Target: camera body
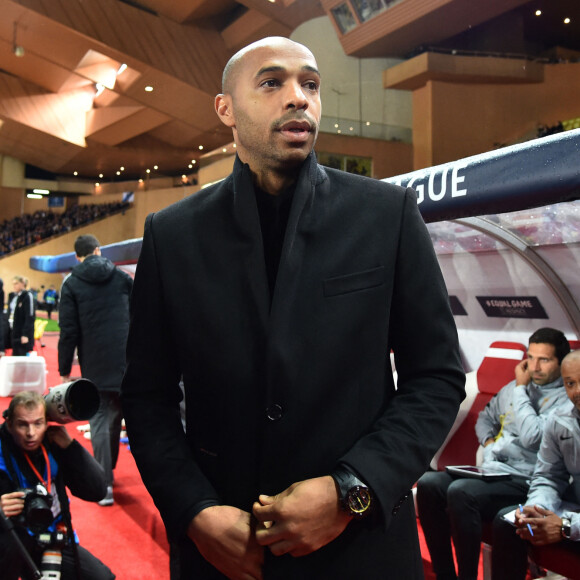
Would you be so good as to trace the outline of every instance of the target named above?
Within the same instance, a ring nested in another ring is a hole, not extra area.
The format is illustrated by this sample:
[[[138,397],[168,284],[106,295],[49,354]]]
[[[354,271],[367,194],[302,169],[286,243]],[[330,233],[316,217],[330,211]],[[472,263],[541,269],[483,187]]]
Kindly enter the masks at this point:
[[[42,484],[38,484],[32,488],[25,488],[17,490],[25,493],[24,500],[24,507],[21,515],[22,523],[35,532],[47,530],[52,523],[54,518],[51,508],[53,499],[46,488]]]

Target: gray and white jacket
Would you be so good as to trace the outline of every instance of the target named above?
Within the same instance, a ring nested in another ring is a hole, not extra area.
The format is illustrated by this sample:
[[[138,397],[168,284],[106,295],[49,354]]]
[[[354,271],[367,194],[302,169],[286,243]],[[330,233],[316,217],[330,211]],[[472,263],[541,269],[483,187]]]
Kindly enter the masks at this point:
[[[527,500],[527,505],[539,505],[556,513],[560,516],[568,517],[571,522],[571,540],[580,541],[580,413],[569,400],[569,404],[550,416],[546,424]]]
[[[546,419],[553,411],[569,401],[561,377],[551,383],[541,386],[531,382],[525,386],[517,386],[515,380],[504,387],[491,400],[479,415],[475,428],[478,439],[482,445],[488,438],[497,437],[496,441],[483,449],[483,467],[494,471],[527,477],[531,477],[534,469]]]

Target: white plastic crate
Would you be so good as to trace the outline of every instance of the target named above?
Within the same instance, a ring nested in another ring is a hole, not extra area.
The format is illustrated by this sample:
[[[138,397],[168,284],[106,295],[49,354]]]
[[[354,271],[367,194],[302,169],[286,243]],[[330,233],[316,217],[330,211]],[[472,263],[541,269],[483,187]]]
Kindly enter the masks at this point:
[[[13,395],[22,391],[35,391],[43,395],[46,389],[46,362],[44,357],[36,356],[5,356],[0,359],[0,396],[4,397]]]

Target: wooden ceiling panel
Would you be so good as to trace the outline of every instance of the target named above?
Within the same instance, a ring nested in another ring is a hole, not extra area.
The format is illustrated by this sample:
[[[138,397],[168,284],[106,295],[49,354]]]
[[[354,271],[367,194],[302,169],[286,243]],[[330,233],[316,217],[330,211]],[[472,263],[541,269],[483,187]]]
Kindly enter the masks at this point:
[[[57,173],[64,164],[78,156],[83,151],[82,147],[55,137],[49,134],[29,126],[6,119],[0,129],[0,154],[23,160],[32,165]]]
[[[109,108],[93,109],[87,115],[87,123],[86,136],[100,143],[112,146],[118,145],[135,137],[158,127],[169,121],[169,117],[153,110],[142,107],[107,107]]]
[[[196,20],[210,18],[235,9],[238,4],[235,0],[173,0],[169,2],[166,0],[140,0],[142,5],[178,23],[186,23]]]
[[[191,160],[232,141],[231,131],[221,124],[214,111],[214,97],[221,89],[221,72],[230,55],[247,43],[272,34],[289,35],[299,24],[320,15],[342,0],[214,0],[0,0],[0,107],[0,152],[61,175],[78,171],[85,177],[116,172],[121,162],[135,176],[157,162],[165,174],[184,171]],[[464,30],[528,0],[487,0],[478,3],[465,0],[405,0],[341,38],[346,53],[362,56],[388,56]],[[115,86],[96,97],[95,82],[102,79],[102,64],[110,80],[115,67],[123,62],[129,68],[116,79]],[[63,113],[76,95],[87,102],[88,117],[79,104],[71,108],[72,114]],[[21,58],[14,54],[15,44],[20,48]],[[153,86],[153,92],[144,92],[147,85]]]

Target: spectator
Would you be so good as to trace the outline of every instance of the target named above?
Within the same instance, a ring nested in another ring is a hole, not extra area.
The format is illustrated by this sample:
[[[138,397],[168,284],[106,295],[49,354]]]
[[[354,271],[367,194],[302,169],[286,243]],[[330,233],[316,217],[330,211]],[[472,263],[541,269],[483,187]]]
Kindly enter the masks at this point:
[[[99,503],[104,506],[113,504],[113,471],[116,466],[119,450],[122,415],[119,392],[125,367],[125,349],[129,323],[129,300],[133,282],[131,277],[114,266],[110,260],[102,256],[98,241],[93,235],[82,235],[77,238],[74,245],[76,256],[79,262],[62,284],[59,317],[60,334],[58,346],[59,372],[64,383],[69,381],[75,349],[78,353],[82,376],[92,381],[98,388],[101,401],[99,409],[89,422],[94,455],[105,471],[108,495]]]
[[[43,299],[45,306],[45,311],[46,309],[48,319],[51,319],[52,312],[58,308],[59,294],[54,285],[50,285],[50,287],[45,291],[43,295]]]
[[[20,276],[13,277],[13,284],[14,292],[11,299],[9,309],[9,318],[12,353],[13,356],[24,356],[34,348],[34,333],[35,311],[34,299],[32,294],[26,290],[27,280]]]
[[[0,277],[0,357],[5,355],[5,319],[4,312],[5,296],[3,284],[3,281]]]
[[[580,570],[580,351],[573,351],[562,360],[562,376],[567,395],[571,403],[559,412],[551,415],[546,424],[538,457],[523,514],[516,505],[500,511],[495,518],[492,555],[492,580],[525,580],[528,562],[527,553],[528,542],[538,546],[556,545],[577,556]],[[515,511],[515,527],[503,518],[504,514]],[[533,536],[527,526],[530,525]]]
[[[455,477],[446,472],[428,472],[421,477],[417,486],[417,500],[419,516],[437,580],[461,579],[466,580],[477,580],[480,549],[484,522],[491,523],[500,508],[525,500],[531,475],[533,471],[545,421],[550,414],[567,400],[560,372],[560,362],[570,350],[569,343],[561,331],[543,327],[530,336],[527,357],[515,367],[515,380],[502,388],[480,413],[475,427],[478,439],[484,447],[483,467],[493,471],[511,475],[509,480],[489,481]],[[451,537],[455,548],[458,572],[456,573],[451,544]]]

